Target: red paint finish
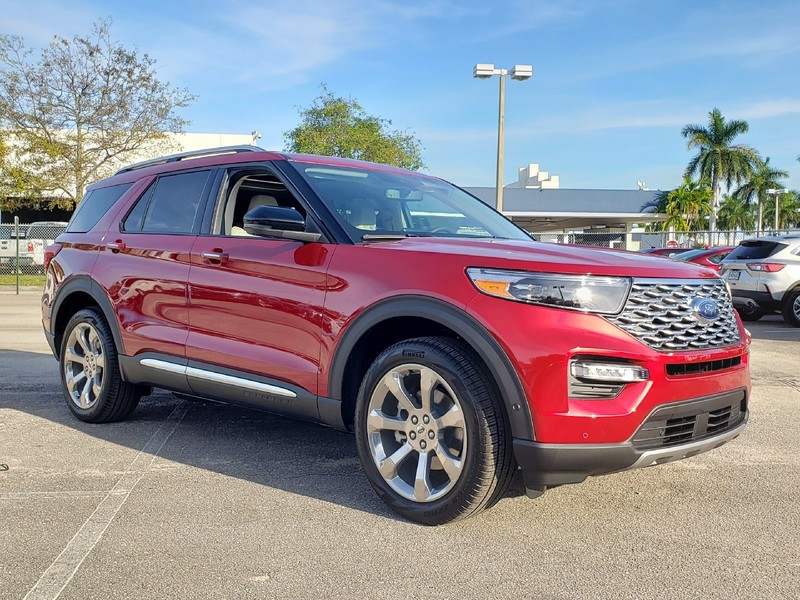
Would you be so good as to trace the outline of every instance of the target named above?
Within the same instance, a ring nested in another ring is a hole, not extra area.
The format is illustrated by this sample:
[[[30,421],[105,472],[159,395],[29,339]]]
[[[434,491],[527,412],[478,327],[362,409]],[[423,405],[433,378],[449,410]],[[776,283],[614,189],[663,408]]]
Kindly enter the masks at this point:
[[[238,237],[198,237],[192,252],[192,267],[189,276],[191,310],[189,314],[191,330],[187,342],[187,358],[237,368],[293,383],[316,394],[323,326],[324,300],[327,289],[338,284],[325,273],[336,246],[321,244],[305,244],[295,241]],[[225,255],[223,260],[205,258],[202,254],[210,252]]]
[[[188,302],[188,286],[190,255],[195,236],[130,233],[111,234],[105,241],[124,246],[123,250],[110,250],[105,243],[102,248],[103,260],[98,260],[92,275],[106,293],[114,307],[119,323],[125,353],[130,356],[145,352],[160,352],[181,357],[185,355],[185,345],[189,331]]]
[[[73,277],[90,277],[110,302],[122,337],[120,352],[132,357],[143,352],[157,352],[257,374],[290,383],[319,396],[327,396],[332,361],[344,335],[362,313],[380,301],[398,296],[420,295],[440,300],[478,321],[506,353],[522,385],[532,417],[536,441],[557,444],[607,444],[627,441],[656,406],[742,388],[749,390],[748,340],[717,350],[665,353],[654,351],[601,316],[511,301],[480,294],[464,272],[471,267],[533,272],[649,278],[711,280],[716,275],[702,266],[637,253],[494,239],[418,237],[362,244],[307,243],[274,238],[125,233],[118,227],[123,216],[156,175],[191,168],[286,160],[350,166],[351,161],[258,152],[193,159],[190,167],[179,161],[123,173],[113,183],[135,183],[90,233],[64,234],[57,240],[62,249],[50,261],[42,307],[45,329],[52,333],[50,309],[60,286]],[[628,384],[616,398],[608,400],[573,400],[568,393],[568,364],[576,356],[615,357],[649,369],[649,381]],[[717,360],[742,356],[741,366],[715,373],[678,377],[667,376],[666,365]],[[204,214],[211,214],[229,191],[215,183]],[[390,174],[394,168],[361,166]]]
[[[396,295],[417,294],[435,297],[464,310],[483,325],[506,352],[520,377],[532,415],[536,440],[547,443],[611,443],[627,441],[656,405],[695,398],[737,388],[749,388],[747,342],[723,349],[692,352],[661,353],[652,350],[601,316],[514,302],[479,294],[464,273],[468,266],[530,271],[663,278],[713,278],[713,274],[701,267],[628,252],[613,252],[574,247],[501,241],[412,238],[400,241],[339,247],[328,272],[347,284],[330,291],[324,308],[331,317],[331,339],[324,341],[321,360],[320,394],[326,394],[327,370],[339,340],[358,314],[376,302]],[[567,398],[567,376],[569,360],[576,355],[625,358],[650,370],[651,382],[627,385],[622,394],[614,400],[576,400]],[[743,354],[742,366],[723,373],[668,379],[665,365],[715,360]]]

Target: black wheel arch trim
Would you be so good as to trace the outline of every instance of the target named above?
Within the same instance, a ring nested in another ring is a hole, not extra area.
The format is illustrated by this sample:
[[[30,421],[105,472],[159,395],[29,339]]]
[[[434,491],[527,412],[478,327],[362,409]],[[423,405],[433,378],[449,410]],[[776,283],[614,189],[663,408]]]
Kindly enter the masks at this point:
[[[112,303],[102,288],[93,280],[89,276],[79,275],[71,278],[63,283],[57,290],[50,314],[50,331],[46,333],[54,337],[60,323],[59,315],[63,302],[74,293],[79,292],[89,295],[100,308],[111,331],[118,354],[123,355],[125,354],[118,323]],[[54,341],[54,352],[58,360],[60,349]]]
[[[403,295],[382,300],[358,315],[352,323],[347,326],[333,356],[329,377],[329,397],[342,401],[343,389],[343,377],[349,356],[362,336],[375,326],[389,319],[401,317],[416,317],[425,318],[443,325],[457,334],[474,350],[483,361],[498,387],[511,428],[512,437],[519,439],[535,440],[533,425],[528,402],[518,375],[506,353],[493,336],[478,321],[456,306],[435,298],[417,295]]]

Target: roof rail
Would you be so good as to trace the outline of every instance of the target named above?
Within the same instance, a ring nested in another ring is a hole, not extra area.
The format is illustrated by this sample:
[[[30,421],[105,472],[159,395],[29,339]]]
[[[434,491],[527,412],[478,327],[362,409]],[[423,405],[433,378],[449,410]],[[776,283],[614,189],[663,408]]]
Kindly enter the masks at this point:
[[[143,161],[129,165],[117,171],[116,175],[152,166],[181,161],[188,159],[225,154],[248,152],[265,152],[263,148],[252,146],[227,146],[184,152]]]

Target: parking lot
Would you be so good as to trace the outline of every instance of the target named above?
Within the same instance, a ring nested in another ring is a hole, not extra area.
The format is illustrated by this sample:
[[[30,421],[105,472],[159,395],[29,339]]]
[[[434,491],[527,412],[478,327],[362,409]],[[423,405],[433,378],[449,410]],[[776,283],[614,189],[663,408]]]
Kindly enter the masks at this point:
[[[0,462],[9,468],[0,472],[0,598],[632,598],[799,598],[800,590],[800,332],[773,316],[747,326],[753,334],[751,420],[745,434],[717,451],[659,467],[591,479],[580,485],[555,488],[536,501],[526,499],[518,481],[499,505],[477,517],[447,527],[427,528],[398,519],[373,493],[357,462],[354,437],[313,425],[213,403],[182,401],[163,391],[143,399],[130,421],[107,425],[83,424],[71,416],[61,395],[57,366],[41,332],[37,291],[0,292]]]

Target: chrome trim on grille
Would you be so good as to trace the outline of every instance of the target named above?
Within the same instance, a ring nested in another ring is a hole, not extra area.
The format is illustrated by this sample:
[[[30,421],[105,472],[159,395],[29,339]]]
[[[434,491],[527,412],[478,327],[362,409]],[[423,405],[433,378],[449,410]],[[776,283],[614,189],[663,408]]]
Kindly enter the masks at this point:
[[[716,348],[734,345],[740,342],[741,338],[730,295],[724,282],[720,278],[705,280],[650,279],[636,278],[633,282],[628,298],[620,314],[606,317],[610,321],[648,346],[662,352]],[[716,302],[720,310],[719,317],[710,322],[698,318],[691,304],[695,298],[707,298]]]
[[[151,359],[147,358],[140,361],[143,366],[209,381],[272,394],[293,398],[298,396],[290,390],[280,387],[247,379],[173,363],[156,359]]]

